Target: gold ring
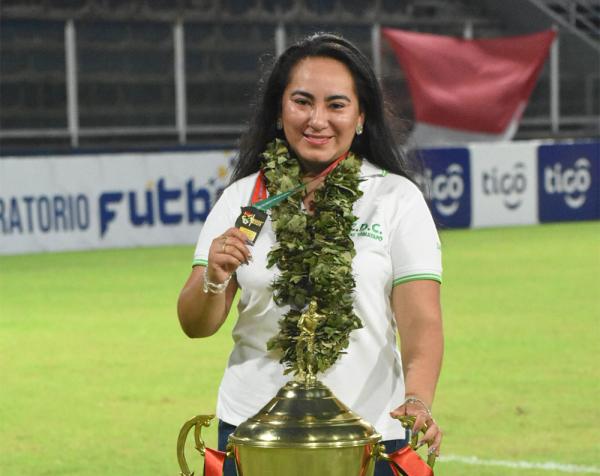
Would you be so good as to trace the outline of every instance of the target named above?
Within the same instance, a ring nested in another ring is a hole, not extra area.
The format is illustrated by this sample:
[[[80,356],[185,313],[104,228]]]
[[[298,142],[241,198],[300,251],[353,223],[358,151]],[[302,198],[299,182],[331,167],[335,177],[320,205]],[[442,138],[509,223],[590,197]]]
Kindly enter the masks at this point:
[[[223,243],[221,251],[222,251],[224,254],[226,249],[228,237],[225,237],[225,239]]]

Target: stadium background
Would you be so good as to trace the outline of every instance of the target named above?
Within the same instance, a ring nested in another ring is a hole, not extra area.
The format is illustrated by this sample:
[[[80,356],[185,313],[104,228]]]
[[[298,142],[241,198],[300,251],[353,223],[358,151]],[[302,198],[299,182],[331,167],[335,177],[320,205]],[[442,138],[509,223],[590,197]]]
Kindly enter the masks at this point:
[[[462,0],[295,1],[291,0],[135,1],[88,0],[28,1],[3,0],[0,5],[2,58],[1,68],[0,137],[2,148],[67,147],[72,143],[68,131],[78,127],[80,146],[161,146],[178,144],[182,135],[189,144],[233,146],[245,122],[263,61],[276,53],[278,28],[281,41],[288,44],[309,32],[324,30],[340,32],[359,45],[366,55],[373,59],[373,25],[460,36],[466,33],[476,38],[529,33],[555,25],[560,28],[559,79],[560,120],[558,127],[551,123],[549,66],[545,69],[528,106],[517,139],[548,137],[565,138],[597,136],[599,128],[600,88],[598,49],[599,8],[596,1]],[[411,119],[410,99],[400,69],[386,41],[381,41],[381,79],[393,110],[402,118]],[[68,119],[65,29],[70,20],[74,24],[77,71],[77,118]],[[177,117],[176,81],[174,65],[178,22],[183,26],[186,101],[186,118]],[[546,13],[533,4],[547,4]]]
[[[324,1],[217,0],[161,1],[66,0],[22,1],[2,0],[0,7],[0,158],[36,155],[208,149],[233,149],[245,123],[261,69],[283,45],[314,31],[336,31],[356,42],[373,61],[381,47],[380,76],[388,100],[397,117],[395,128],[400,137],[411,130],[412,109],[402,72],[386,42],[377,40],[375,25],[458,36],[491,37],[527,33],[555,26],[560,35],[558,82],[553,83],[547,63],[526,110],[515,139],[573,140],[595,144],[600,131],[600,5],[595,1],[488,0]],[[186,342],[175,325],[173,306],[177,291],[187,271],[190,246],[0,257],[1,367],[5,382],[0,392],[1,444],[0,472],[4,474],[176,474],[173,448],[178,425],[193,413],[210,412],[229,342],[228,326],[210,343]],[[600,473],[597,352],[599,303],[597,296],[600,262],[597,222],[508,229],[444,231],[446,277],[447,363],[436,406],[448,430],[446,463],[440,461],[439,475]],[[77,72],[69,68],[69,54],[76,57]],[[185,64],[185,78],[178,76],[176,64]],[[518,276],[523,268],[537,284]],[[18,184],[27,177],[9,177]],[[598,196],[597,181],[591,194]]]

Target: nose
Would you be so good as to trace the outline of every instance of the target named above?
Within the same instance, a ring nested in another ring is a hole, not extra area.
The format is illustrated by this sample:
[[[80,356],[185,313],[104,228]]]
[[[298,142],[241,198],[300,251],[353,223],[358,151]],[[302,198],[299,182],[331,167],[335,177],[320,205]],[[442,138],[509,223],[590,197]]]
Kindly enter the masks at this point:
[[[311,114],[309,120],[309,126],[313,129],[317,131],[324,130],[327,126],[327,111],[325,107],[316,105],[311,109]]]

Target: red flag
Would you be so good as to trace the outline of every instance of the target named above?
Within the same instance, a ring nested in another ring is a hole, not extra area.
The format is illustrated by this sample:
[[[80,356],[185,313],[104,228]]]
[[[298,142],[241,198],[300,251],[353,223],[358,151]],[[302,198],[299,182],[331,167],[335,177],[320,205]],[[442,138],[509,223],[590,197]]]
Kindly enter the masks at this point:
[[[417,33],[394,29],[384,29],[383,33],[390,43],[406,75],[413,103],[416,122],[435,126],[486,134],[504,134],[514,119],[518,120],[536,83],[556,33],[550,30],[528,35],[499,38],[470,40],[437,35]]]

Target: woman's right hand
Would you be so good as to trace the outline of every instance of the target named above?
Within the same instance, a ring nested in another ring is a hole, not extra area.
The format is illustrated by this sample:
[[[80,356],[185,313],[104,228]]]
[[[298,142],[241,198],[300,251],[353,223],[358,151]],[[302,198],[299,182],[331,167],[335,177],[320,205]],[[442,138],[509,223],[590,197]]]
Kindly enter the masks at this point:
[[[215,238],[212,242],[209,250],[207,276],[210,281],[214,283],[223,283],[234,273],[241,264],[246,264],[253,259],[248,246],[248,239],[246,235],[237,228],[233,227],[227,230],[221,235]]]
[[[178,317],[183,330],[190,337],[207,337],[214,334],[224,322],[228,314],[238,285],[235,281],[228,284],[224,292],[213,293],[204,291],[203,281],[205,272],[210,282],[214,284],[223,284],[235,272],[240,265],[253,259],[247,244],[248,240],[245,234],[236,228],[231,228],[213,240],[209,249],[207,268],[200,266],[194,267],[180,294],[178,301]]]

